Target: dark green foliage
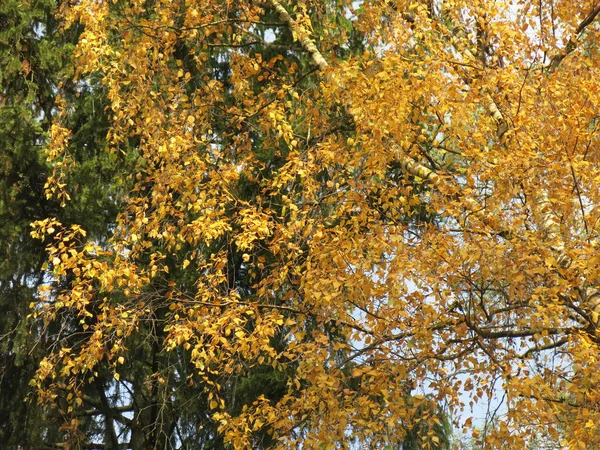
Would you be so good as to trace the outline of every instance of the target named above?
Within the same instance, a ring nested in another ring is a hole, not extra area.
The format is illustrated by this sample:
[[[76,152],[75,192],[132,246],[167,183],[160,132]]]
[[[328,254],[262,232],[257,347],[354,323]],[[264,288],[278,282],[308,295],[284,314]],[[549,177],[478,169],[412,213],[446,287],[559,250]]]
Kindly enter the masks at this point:
[[[36,361],[42,354],[40,346],[36,346],[38,336],[24,320],[29,313],[29,304],[35,301],[35,290],[43,280],[42,265],[45,259],[43,243],[29,238],[30,222],[56,211],[55,206],[45,200],[43,191],[48,172],[42,152],[48,121],[42,117],[50,113],[53,100],[48,94],[52,81],[46,75],[54,70],[56,76],[60,66],[60,56],[49,57],[48,46],[40,35],[46,20],[53,9],[53,2],[38,2],[34,5],[15,0],[0,3],[0,141],[2,145],[0,156],[0,308],[3,313],[0,323],[0,440],[4,448],[33,447],[40,444],[43,432],[54,434],[51,422],[43,418],[42,413],[35,405],[24,401],[30,380],[36,368]]]
[[[58,4],[52,0],[5,0],[0,3],[0,307],[3,316],[0,322],[0,442],[3,448],[42,448],[46,442],[60,442],[60,420],[42,411],[34,400],[26,401],[30,393],[28,384],[46,347],[53,343],[42,339],[40,325],[26,319],[37,300],[36,290],[44,281],[45,243],[30,238],[30,225],[33,221],[55,216],[65,223],[79,223],[99,240],[105,239],[116,212],[115,202],[119,185],[116,181],[117,167],[124,164],[103,150],[107,124],[103,102],[93,86],[78,89],[68,81],[72,76],[70,55],[77,38],[77,29],[64,35],[58,34],[55,13]],[[77,195],[64,209],[55,200],[46,198],[44,188],[50,169],[43,151],[55,111],[55,99],[58,92],[72,101],[73,108],[69,123],[73,130],[73,158],[80,162],[68,179]]]

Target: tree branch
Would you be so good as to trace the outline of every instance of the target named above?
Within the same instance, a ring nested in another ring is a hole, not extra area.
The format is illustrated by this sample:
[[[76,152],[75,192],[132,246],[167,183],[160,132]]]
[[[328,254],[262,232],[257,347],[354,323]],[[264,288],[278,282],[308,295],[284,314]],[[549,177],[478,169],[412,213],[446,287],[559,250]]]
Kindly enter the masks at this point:
[[[579,25],[575,31],[575,37],[571,37],[568,42],[563,52],[558,54],[553,57],[547,69],[547,72],[552,73],[555,71],[564,58],[574,51],[577,46],[577,39],[580,34],[593,22],[600,12],[600,4],[590,11],[590,12],[585,18]]]
[[[321,70],[326,70],[329,66],[327,62],[312,40],[308,31],[301,23],[293,19],[286,9],[282,5],[278,0],[267,0],[267,3],[273,7],[279,16],[280,20],[286,24],[287,24],[295,40],[298,40],[302,47],[310,54],[313,61],[319,68]]]

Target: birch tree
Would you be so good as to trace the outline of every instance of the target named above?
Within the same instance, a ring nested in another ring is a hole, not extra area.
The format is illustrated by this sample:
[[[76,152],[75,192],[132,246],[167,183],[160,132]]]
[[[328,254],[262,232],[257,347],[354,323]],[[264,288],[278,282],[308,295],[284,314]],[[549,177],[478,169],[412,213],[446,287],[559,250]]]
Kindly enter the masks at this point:
[[[85,26],[76,51],[79,78],[99,75],[107,91],[111,124],[107,137],[109,152],[135,152],[134,186],[123,205],[110,244],[99,247],[80,226],[65,227],[52,218],[36,222],[33,235],[54,237],[47,251],[56,281],[69,279],[68,288],[51,290],[35,316],[49,324],[67,312],[78,317],[82,328],[76,339],[65,329],[64,340],[42,363],[34,383],[42,399],[53,400],[58,392],[69,392],[73,437],[77,429],[76,411],[83,405],[82,387],[94,380],[102,363],[120,385],[137,346],[159,342],[162,363],[145,370],[150,396],[170,399],[183,384],[199,385],[219,437],[232,448],[254,448],[262,438],[278,448],[349,448],[354,442],[374,448],[399,445],[417,421],[429,431],[420,446],[434,448],[441,440],[434,430],[441,421],[433,405],[445,404],[461,428],[486,448],[522,448],[541,432],[558,448],[595,448],[598,444],[598,254],[598,32],[596,2],[551,0],[534,5],[524,1],[346,1],[164,2],[83,0],[62,9],[64,23]],[[235,396],[236,384],[268,368],[283,381],[279,395]],[[474,405],[500,394],[493,427],[477,428],[469,416]],[[57,121],[47,156],[57,163],[68,158],[69,128]],[[145,434],[145,442],[181,443],[158,418],[170,414],[165,408]],[[64,197],[69,193],[58,170],[48,181],[48,194]],[[190,372],[176,368],[184,359]]]

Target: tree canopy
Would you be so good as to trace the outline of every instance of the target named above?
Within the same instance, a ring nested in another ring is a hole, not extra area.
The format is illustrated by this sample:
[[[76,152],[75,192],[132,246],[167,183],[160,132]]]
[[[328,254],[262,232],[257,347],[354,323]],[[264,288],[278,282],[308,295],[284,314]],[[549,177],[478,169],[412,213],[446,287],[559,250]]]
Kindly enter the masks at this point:
[[[64,32],[74,35],[73,72],[51,90],[56,96],[46,154],[50,170],[43,192],[65,211],[97,200],[115,208],[117,216],[91,220],[92,208],[69,216],[55,211],[35,216],[31,236],[44,240],[48,257],[29,321],[37,325],[46,350],[31,384],[41,401],[62,418],[65,444],[78,449],[102,444],[106,448],[386,448],[449,448],[447,418],[484,448],[522,448],[536,440],[557,448],[596,448],[600,443],[599,299],[600,141],[599,5],[593,1],[397,0],[213,1],[82,0],[61,3],[57,16]],[[86,153],[113,165],[114,177],[97,182],[101,191],[86,189]],[[469,416],[474,404],[499,396],[494,422],[481,431]],[[91,140],[76,132],[84,125],[99,133]],[[82,98],[88,99],[85,115],[76,114]]]

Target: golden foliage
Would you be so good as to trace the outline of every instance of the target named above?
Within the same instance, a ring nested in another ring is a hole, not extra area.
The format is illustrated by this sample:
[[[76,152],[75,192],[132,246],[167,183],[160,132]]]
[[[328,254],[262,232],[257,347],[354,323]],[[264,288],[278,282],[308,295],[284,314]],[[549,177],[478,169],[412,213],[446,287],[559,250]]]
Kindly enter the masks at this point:
[[[37,224],[35,234],[55,237],[48,250],[56,280],[69,276],[70,288],[50,294],[39,313],[50,322],[68,310],[80,318],[86,338],[75,348],[58,350],[43,363],[35,383],[44,393],[66,387],[76,392],[102,359],[117,370],[127,354],[127,340],[145,322],[159,323],[165,333],[164,351],[185,350],[208,394],[214,421],[233,448],[251,448],[253,432],[266,428],[282,448],[345,448],[349,434],[375,447],[399,439],[422,402],[446,402],[460,422],[471,405],[501,391],[506,397],[500,424],[479,437],[491,448],[515,448],[542,429],[563,448],[594,448],[600,444],[598,345],[599,291],[598,225],[600,218],[599,116],[600,87],[598,7],[587,1],[550,0],[537,7],[526,1],[394,1],[334,2],[243,2],[200,0],[143,2],[81,0],[63,8],[63,21],[85,25],[77,50],[78,77],[100,74],[109,99],[112,124],[107,140],[110,151],[135,151],[139,159],[135,188],[124,202],[111,242],[104,248],[86,240],[83,230],[48,221]],[[222,392],[224,381],[262,365],[290,374],[285,395],[277,403],[262,396],[235,415]],[[335,51],[345,31],[331,19],[327,9],[352,19],[364,42],[364,50],[344,58]],[[57,126],[48,155],[60,171],[69,131]],[[257,32],[257,24],[272,22],[275,37],[290,32],[294,40],[287,49]],[[227,76],[218,77],[219,58],[227,58]],[[242,267],[247,273],[244,288],[235,278]],[[63,185],[51,184],[50,193],[66,192]]]

